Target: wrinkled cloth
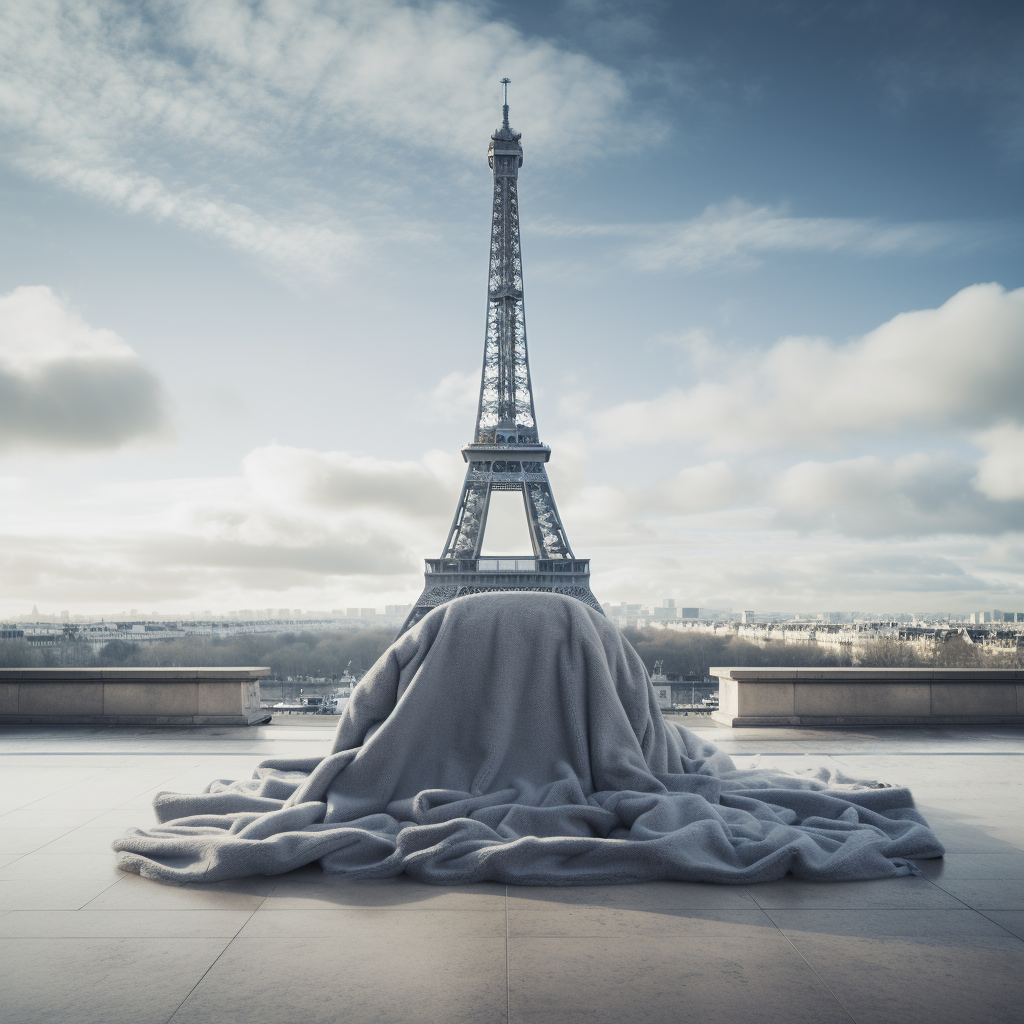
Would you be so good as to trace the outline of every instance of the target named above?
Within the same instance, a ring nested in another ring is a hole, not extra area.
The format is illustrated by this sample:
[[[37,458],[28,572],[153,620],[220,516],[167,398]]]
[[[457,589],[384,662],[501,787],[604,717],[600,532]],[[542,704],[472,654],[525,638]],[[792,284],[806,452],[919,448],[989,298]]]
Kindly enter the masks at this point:
[[[131,830],[113,844],[121,869],[169,882],[197,882],[285,872],[318,860],[324,871],[353,878],[379,878],[405,873],[427,882],[443,884],[491,880],[513,884],[574,885],[670,879],[745,884],[792,875],[817,880],[869,879],[920,873],[907,859],[942,856],[942,846],[916,810],[909,790],[847,779],[826,769],[793,775],[770,769],[738,769],[725,753],[685,728],[664,721],[642,661],[615,625],[573,598],[543,593],[493,593],[463,597],[433,610],[391,646],[356,687],[340,719],[331,752],[325,757],[265,760],[249,780],[212,782],[202,794],[160,793],[154,800],[159,826]]]

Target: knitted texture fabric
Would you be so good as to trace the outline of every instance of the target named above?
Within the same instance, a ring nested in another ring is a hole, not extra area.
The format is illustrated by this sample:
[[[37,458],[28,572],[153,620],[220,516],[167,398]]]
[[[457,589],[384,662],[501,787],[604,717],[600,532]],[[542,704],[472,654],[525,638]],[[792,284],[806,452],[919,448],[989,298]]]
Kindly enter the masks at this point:
[[[357,686],[340,719],[331,752],[320,758],[266,760],[247,781],[214,781],[200,794],[161,793],[155,798],[158,826],[131,830],[114,844],[120,868],[162,881],[193,882],[282,873],[318,860],[324,871],[359,879],[407,874],[427,882],[448,884],[487,880],[519,884],[558,885],[637,882],[658,879],[750,884],[791,874],[821,881],[868,879],[919,873],[907,858],[941,857],[943,848],[914,806],[908,789],[849,779],[824,768],[793,774],[771,769],[738,769],[724,752],[685,728],[665,722],[641,659],[616,626],[575,599],[553,594],[491,593],[460,598],[435,609],[391,646]]]

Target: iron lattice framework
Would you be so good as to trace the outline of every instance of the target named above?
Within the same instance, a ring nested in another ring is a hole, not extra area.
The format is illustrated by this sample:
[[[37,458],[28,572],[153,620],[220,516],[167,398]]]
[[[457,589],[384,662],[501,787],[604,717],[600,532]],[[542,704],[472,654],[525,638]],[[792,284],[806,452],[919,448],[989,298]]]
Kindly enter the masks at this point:
[[[551,449],[540,442],[536,422],[526,338],[517,184],[523,157],[520,135],[508,126],[507,80],[502,81],[506,89],[502,127],[492,135],[487,158],[493,173],[493,190],[486,327],[482,375],[474,441],[461,450],[468,469],[460,500],[440,559],[426,559],[425,588],[402,628],[402,633],[434,607],[464,594],[492,591],[540,591],[564,593],[602,611],[591,591],[589,560],[574,557],[557,509],[545,467]],[[533,550],[532,555],[487,558],[480,555],[491,495],[496,490],[522,493]]]

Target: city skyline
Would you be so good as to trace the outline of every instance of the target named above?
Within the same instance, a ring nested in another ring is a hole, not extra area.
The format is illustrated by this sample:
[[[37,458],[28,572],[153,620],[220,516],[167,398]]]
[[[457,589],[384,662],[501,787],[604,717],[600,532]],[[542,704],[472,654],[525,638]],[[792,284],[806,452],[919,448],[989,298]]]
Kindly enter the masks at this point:
[[[1024,612],[992,608],[985,610],[918,610],[914,612],[854,609],[841,610],[741,609],[681,605],[672,598],[648,599],[636,602],[604,601],[601,606],[607,615],[615,617],[639,617],[653,621],[690,620],[781,621],[870,622],[900,619],[968,624],[1024,623]],[[402,622],[414,606],[410,604],[393,604],[384,606],[310,609],[295,608],[233,609],[216,612],[211,609],[190,609],[186,612],[162,612],[158,609],[115,609],[100,613],[41,610],[34,605],[30,612],[8,619],[0,625],[123,622],[139,623],[224,621],[273,623],[278,622],[362,620],[385,620],[396,625]]]
[[[1020,608],[1024,603],[1024,292],[1021,268],[1021,13],[1017,4],[777,5],[319,3],[142,9],[108,0],[69,3],[12,3],[0,43],[9,74],[0,96],[0,220],[8,243],[0,254],[0,620],[40,609],[359,608],[412,603],[457,500],[479,383],[490,184],[485,140],[500,122],[501,76],[509,76],[512,127],[523,134],[522,221],[534,386],[563,522],[590,561],[598,600],[632,601],[657,592],[688,606],[747,608]]]

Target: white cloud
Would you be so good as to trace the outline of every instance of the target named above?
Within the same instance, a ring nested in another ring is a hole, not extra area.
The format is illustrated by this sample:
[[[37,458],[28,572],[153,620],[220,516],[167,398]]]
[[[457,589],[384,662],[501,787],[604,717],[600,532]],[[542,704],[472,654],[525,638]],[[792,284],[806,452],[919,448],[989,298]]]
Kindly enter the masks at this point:
[[[983,428],[1003,420],[1024,421],[1024,289],[1007,292],[995,283],[965,287],[939,308],[903,313],[860,338],[839,345],[823,338],[785,337],[764,353],[722,364],[719,377],[711,373],[689,389],[676,387],[655,398],[624,403],[594,417],[595,426],[609,444],[624,445],[663,439],[699,444],[709,450],[747,452],[793,448],[833,448],[852,436],[891,436],[907,430],[952,431]]]
[[[0,89],[0,123],[7,128],[6,159],[24,172],[129,211],[169,220],[251,254],[285,271],[323,277],[365,242],[356,220],[370,216],[375,237],[410,230],[408,223],[386,222],[389,167],[422,174],[423,153],[447,160],[480,162],[499,113],[498,77],[514,79],[514,117],[529,125],[528,158],[549,161],[578,158],[635,142],[645,131],[623,120],[629,96],[619,73],[592,60],[525,36],[472,4],[342,0],[283,0],[255,5],[239,0],[134,3],[129,0],[13,0],[5,5],[0,44],[5,73]],[[373,160],[372,174],[357,169],[368,156]]]
[[[285,493],[291,501],[336,511],[362,509],[397,512],[412,519],[451,514],[464,471],[463,462],[456,453],[429,452],[421,461],[390,461],[344,452],[325,452],[275,445],[253,450],[243,462],[245,477],[256,493],[270,502]]]
[[[35,604],[93,610],[148,607],[170,610],[282,606],[331,608],[412,600],[422,584],[420,557],[436,556],[453,512],[464,467],[457,455],[435,452],[413,461],[391,462],[343,452],[322,452],[276,445],[250,451],[238,476],[134,482],[61,490],[60,481],[0,480],[7,508],[0,543],[0,613],[22,614]],[[977,535],[994,524],[983,497],[971,488],[968,464],[917,457],[882,464],[854,459],[835,464],[805,463],[772,477],[723,460],[685,470],[664,485],[632,490],[600,484],[555,491],[576,552],[593,560],[595,592],[602,601],[673,596],[686,605],[817,610],[828,607],[908,610],[926,597],[928,606],[1012,605],[1021,588],[1013,567],[1021,561],[1021,533],[1006,533],[987,541]]]
[[[23,286],[0,298],[0,448],[111,449],[137,439],[151,437],[166,429],[165,400],[160,383],[124,340],[111,331],[92,327],[46,286]]]
[[[727,531],[769,529],[849,537],[884,538],[948,535],[996,535],[1024,528],[1024,500],[991,501],[974,486],[975,467],[968,459],[948,453],[916,452],[890,459],[869,455],[831,461],[806,460],[779,466],[740,457],[684,467],[668,478],[641,487],[590,487],[570,505],[574,521],[593,531],[602,521],[617,530],[628,521],[659,533],[662,523],[687,521],[692,529],[704,529],[710,522]]]
[[[795,217],[784,207],[756,206],[735,198],[725,203],[707,207],[700,216],[681,223],[576,225],[544,220],[532,226],[539,233],[557,237],[613,239],[621,249],[622,260],[635,269],[647,272],[674,271],[693,272],[720,266],[758,266],[764,256],[773,253],[824,253],[847,252],[862,256],[881,256],[897,253],[918,254],[955,245],[959,250],[989,240],[999,232],[984,226],[935,223],[887,224],[876,219]]]
[[[135,354],[125,341],[111,330],[91,327],[47,286],[23,286],[0,298],[0,358],[10,371],[25,373],[36,371],[46,364],[64,359],[103,360],[134,358]]]
[[[1024,499],[1024,425],[1005,423],[974,436],[974,440],[987,454],[978,462],[978,472],[974,482],[975,487],[989,498],[998,501]]]
[[[888,461],[869,455],[826,463],[807,461],[786,468],[766,489],[779,526],[808,530],[829,530],[849,536],[884,537],[947,534],[975,534],[999,533],[1024,527],[1024,503],[990,503],[970,485],[975,467],[963,460],[948,456],[915,453]]]
[[[2,482],[8,501],[0,547],[0,606],[12,613],[18,600],[85,602],[92,608],[172,602],[179,607],[339,606],[355,588],[360,595],[393,588],[401,593],[422,581],[421,556],[437,554],[458,496],[462,462],[458,456],[433,451],[417,461],[389,462],[345,452],[324,452],[274,445],[250,451],[239,475],[219,478],[188,478],[101,485],[54,497],[53,484],[11,479]]]

